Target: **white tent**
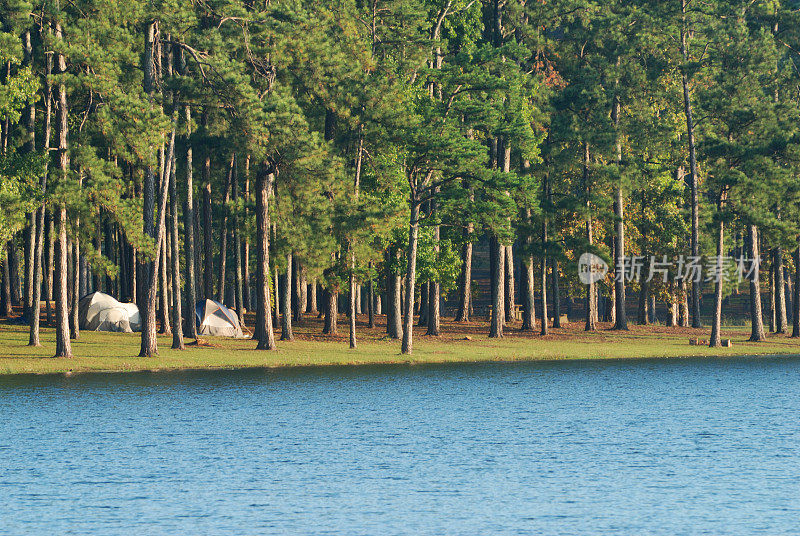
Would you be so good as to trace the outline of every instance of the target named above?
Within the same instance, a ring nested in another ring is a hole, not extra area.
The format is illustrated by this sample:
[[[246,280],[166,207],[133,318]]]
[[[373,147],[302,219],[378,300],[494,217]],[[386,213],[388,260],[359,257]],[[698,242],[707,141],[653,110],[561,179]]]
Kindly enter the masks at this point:
[[[79,302],[78,317],[80,329],[99,331],[126,332],[128,333],[141,330],[141,322],[138,307],[131,303],[121,303],[109,295],[99,292],[94,292],[83,297]]]
[[[140,313],[138,307],[135,303],[123,302],[118,302],[118,305],[127,310],[129,322],[133,331],[136,332],[141,332],[141,320]]]
[[[232,337],[240,338],[245,337],[241,327],[236,313],[217,301],[206,299],[197,302],[195,310],[196,316],[198,334],[203,335]]]

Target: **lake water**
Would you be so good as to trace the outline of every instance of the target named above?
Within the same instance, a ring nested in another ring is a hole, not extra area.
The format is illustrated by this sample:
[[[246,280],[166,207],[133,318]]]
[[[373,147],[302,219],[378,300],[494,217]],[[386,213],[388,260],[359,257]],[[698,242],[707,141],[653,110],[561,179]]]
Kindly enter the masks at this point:
[[[775,535],[800,533],[800,358],[761,358],[362,367],[265,371],[229,371],[0,378],[0,534],[242,534],[445,535],[555,534]]]

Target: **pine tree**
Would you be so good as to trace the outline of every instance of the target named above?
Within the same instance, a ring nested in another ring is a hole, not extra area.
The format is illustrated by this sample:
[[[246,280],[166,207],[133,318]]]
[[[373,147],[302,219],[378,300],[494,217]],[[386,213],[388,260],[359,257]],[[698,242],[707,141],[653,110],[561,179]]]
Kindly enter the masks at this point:
[[[62,201],[55,207],[58,238],[56,274],[57,274],[55,298],[56,346],[55,357],[64,358],[72,357],[68,316],[67,275],[67,213],[66,204]],[[58,145],[59,173],[59,185],[63,187],[68,180],[69,168],[68,138],[69,134],[66,84],[63,80],[59,80],[58,89],[58,125],[59,141]],[[56,72],[63,76],[66,72],[66,62],[64,54],[58,53],[56,57]],[[57,19],[54,26],[55,39],[57,44],[63,44],[63,33],[61,20]]]

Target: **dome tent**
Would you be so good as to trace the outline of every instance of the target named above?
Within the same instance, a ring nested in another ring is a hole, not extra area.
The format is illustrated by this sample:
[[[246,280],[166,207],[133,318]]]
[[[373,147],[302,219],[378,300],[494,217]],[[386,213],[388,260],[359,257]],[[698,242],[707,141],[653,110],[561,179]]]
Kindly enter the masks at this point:
[[[78,311],[80,329],[98,331],[124,332],[129,333],[141,330],[141,322],[138,307],[131,303],[121,303],[109,295],[99,292],[94,292],[83,297],[79,302]]]
[[[231,310],[222,304],[214,300],[206,299],[197,302],[195,310],[198,333],[200,335],[218,336],[242,338],[245,337],[241,327],[236,313]]]

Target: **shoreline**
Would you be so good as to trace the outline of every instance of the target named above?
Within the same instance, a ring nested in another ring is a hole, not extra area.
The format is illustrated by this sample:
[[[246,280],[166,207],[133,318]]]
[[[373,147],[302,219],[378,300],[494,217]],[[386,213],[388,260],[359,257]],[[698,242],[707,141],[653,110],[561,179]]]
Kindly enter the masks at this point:
[[[754,353],[722,355],[684,355],[628,357],[570,357],[544,358],[538,357],[514,359],[459,360],[444,360],[440,361],[430,360],[399,360],[339,363],[254,365],[229,366],[187,367],[170,368],[88,369],[39,372],[7,372],[0,370],[0,379],[7,377],[40,377],[51,376],[68,377],[82,375],[109,375],[153,373],[190,373],[240,371],[281,371],[343,368],[354,369],[363,367],[378,366],[402,367],[484,365],[488,364],[509,365],[532,363],[549,363],[561,361],[572,362],[583,362],[693,360],[697,359],[708,360],[760,359],[779,358],[800,358],[800,352],[782,354],[772,353],[758,354]],[[62,360],[65,364],[70,362],[69,358]]]
[[[52,358],[53,332],[49,327],[42,330],[42,347],[27,347],[27,327],[4,323],[0,325],[0,377],[56,374],[63,376],[88,373],[111,374],[134,372],[197,372],[217,370],[266,370],[317,369],[325,367],[400,366],[538,362],[708,358],[712,359],[789,357],[800,355],[800,340],[773,334],[764,342],[748,343],[749,329],[742,327],[725,327],[726,337],[733,339],[733,347],[713,348],[689,345],[688,338],[705,336],[705,329],[671,328],[656,325],[632,327],[629,332],[616,332],[603,325],[597,332],[584,332],[580,323],[573,323],[546,336],[510,330],[504,339],[489,339],[482,331],[485,327],[480,323],[463,326],[449,324],[441,337],[416,336],[414,354],[405,357],[399,353],[399,341],[386,339],[380,327],[360,330],[359,347],[354,350],[349,349],[345,334],[334,337],[322,337],[315,322],[307,322],[297,332],[295,341],[278,343],[277,351],[255,351],[253,340],[210,338],[200,345],[188,344],[184,351],[171,349],[171,336],[159,335],[160,356],[155,358],[138,358],[139,335],[83,331],[73,343],[73,359]]]

